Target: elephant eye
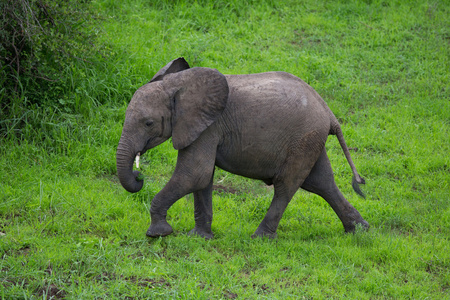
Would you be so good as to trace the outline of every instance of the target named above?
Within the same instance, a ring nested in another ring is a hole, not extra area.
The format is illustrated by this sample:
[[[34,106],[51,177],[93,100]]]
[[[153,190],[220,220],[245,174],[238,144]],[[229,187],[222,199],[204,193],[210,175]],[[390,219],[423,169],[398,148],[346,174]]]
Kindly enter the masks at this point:
[[[145,125],[148,127],[152,126],[153,125],[153,121],[146,121]]]

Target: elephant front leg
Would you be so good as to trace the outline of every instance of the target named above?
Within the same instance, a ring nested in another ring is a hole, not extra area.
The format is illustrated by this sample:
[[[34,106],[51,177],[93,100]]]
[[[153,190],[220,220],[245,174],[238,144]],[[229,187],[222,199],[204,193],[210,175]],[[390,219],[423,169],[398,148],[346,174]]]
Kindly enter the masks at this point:
[[[212,205],[213,176],[212,175],[210,182],[206,188],[202,190],[194,192],[195,226],[189,233],[189,235],[198,235],[206,239],[210,239],[213,238],[213,234],[211,228],[213,212]]]
[[[178,200],[185,195],[190,193],[194,190],[198,189],[192,181],[187,179],[192,176],[180,176],[176,169],[175,172],[171,179],[161,191],[153,198],[150,210],[151,220],[151,224],[146,233],[147,236],[152,237],[166,236],[172,233],[173,229],[166,219],[169,208]]]
[[[166,219],[168,210],[177,200],[196,189],[191,176],[181,175],[184,172],[179,172],[176,168],[172,177],[166,185],[152,200],[150,211],[151,219],[151,224],[147,231],[146,236],[152,237],[167,236],[173,232],[171,225],[169,225]]]
[[[177,162],[174,173],[170,180],[162,190],[156,195],[152,201],[150,210],[151,220],[151,224],[146,235],[152,237],[165,236],[173,232],[172,228],[167,222],[166,218],[168,209],[179,199],[187,194],[194,192],[194,196],[196,208],[195,210],[196,226],[193,232],[205,237],[212,237],[211,227],[212,213],[212,180],[214,171],[215,153],[217,145],[204,139],[200,138],[187,148],[179,150]]]
[[[146,233],[147,236],[152,237],[166,236],[172,233],[173,229],[166,219],[168,210],[177,200],[183,196],[180,192],[177,194],[175,189],[171,188],[172,184],[169,183],[153,198],[150,210],[151,220],[151,224]]]

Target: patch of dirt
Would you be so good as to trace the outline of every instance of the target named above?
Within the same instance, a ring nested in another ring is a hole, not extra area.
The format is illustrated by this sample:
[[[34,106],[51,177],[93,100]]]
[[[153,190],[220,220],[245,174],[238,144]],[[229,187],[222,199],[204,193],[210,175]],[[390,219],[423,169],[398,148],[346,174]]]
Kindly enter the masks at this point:
[[[96,177],[100,179],[105,179],[117,185],[120,185],[120,182],[118,178],[117,174],[101,174]]]
[[[225,291],[224,293],[224,297],[227,299],[235,299],[239,296],[237,294],[229,291]]]
[[[272,292],[274,292],[274,290],[269,287],[265,284],[261,285],[253,284],[253,288],[255,289],[258,294],[266,294]]]
[[[21,218],[23,216],[18,212],[12,212],[8,213],[0,215],[0,229],[4,230],[5,229],[17,218]]]
[[[26,245],[25,245],[20,248],[16,250],[13,250],[13,254],[11,255],[18,255],[27,256],[31,250],[30,246]]]
[[[67,294],[68,293],[54,284],[50,284],[49,286],[41,290],[38,294],[44,299],[65,299]]]
[[[216,184],[218,185],[213,185],[213,190],[218,192],[223,193],[238,194],[239,192],[239,190],[237,190],[232,187],[224,186],[226,185]]]
[[[132,276],[134,277],[130,277],[126,278],[128,280],[134,283],[140,285],[138,286],[146,287],[151,289],[159,286],[160,287],[165,287],[169,288],[171,286],[169,282],[168,282],[163,278],[157,279],[143,278],[139,278]]]

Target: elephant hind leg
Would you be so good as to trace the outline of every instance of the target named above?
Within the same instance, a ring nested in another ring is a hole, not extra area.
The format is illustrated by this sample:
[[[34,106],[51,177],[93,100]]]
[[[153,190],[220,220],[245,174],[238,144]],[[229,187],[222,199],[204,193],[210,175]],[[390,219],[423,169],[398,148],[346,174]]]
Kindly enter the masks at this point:
[[[360,224],[367,229],[370,225],[364,220],[360,214],[345,198],[340,191],[335,182],[331,164],[324,148],[312,170],[301,186],[304,189],[320,196],[328,202],[342,222],[346,232],[354,232],[356,224]]]
[[[298,187],[288,185],[284,182],[278,182],[274,184],[274,196],[270,206],[264,218],[251,238],[260,237],[264,237],[275,238],[278,225],[287,206],[298,188]]]
[[[325,140],[320,138],[316,131],[306,135],[299,141],[291,145],[289,154],[280,173],[273,179],[274,189],[274,196],[268,211],[252,237],[258,237],[265,236],[271,238],[275,238],[278,225],[287,206],[297,190],[298,190],[310,173],[324,146]]]

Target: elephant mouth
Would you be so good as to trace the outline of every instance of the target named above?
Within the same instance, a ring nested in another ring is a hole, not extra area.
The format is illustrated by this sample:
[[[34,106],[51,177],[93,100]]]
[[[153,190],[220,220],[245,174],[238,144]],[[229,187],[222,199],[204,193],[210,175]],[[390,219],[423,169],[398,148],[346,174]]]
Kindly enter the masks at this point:
[[[152,141],[151,137],[150,139],[147,140],[146,144],[143,149],[135,154],[135,163],[136,169],[139,169],[140,165],[140,157],[144,154],[145,154],[148,149],[151,148],[150,145]]]
[[[139,155],[141,156],[146,153],[148,149],[152,148],[152,147],[151,143],[152,145],[153,139],[151,138],[149,138],[146,142],[142,150],[137,152],[136,155],[136,156]]]

